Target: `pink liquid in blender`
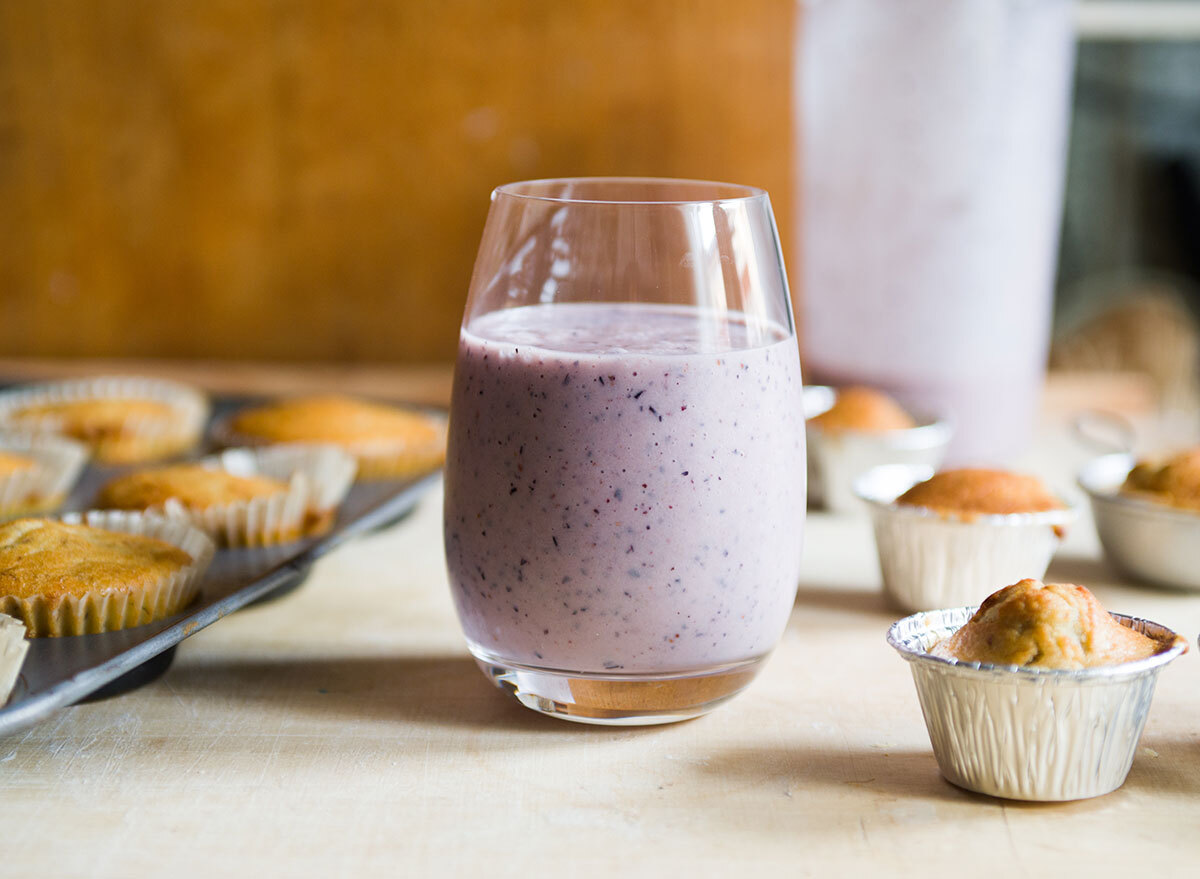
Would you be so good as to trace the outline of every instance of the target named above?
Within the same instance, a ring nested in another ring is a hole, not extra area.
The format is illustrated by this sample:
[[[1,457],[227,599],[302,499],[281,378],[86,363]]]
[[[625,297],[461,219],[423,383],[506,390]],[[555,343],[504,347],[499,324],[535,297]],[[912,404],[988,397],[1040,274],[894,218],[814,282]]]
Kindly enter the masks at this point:
[[[1020,453],[1028,443],[1045,372],[1061,211],[1074,50],[1073,5],[1067,0],[903,0],[831,0],[807,3],[798,50],[802,148],[804,348],[808,370],[823,383],[865,383],[888,390],[916,412],[952,416],[957,424],[948,459],[956,463],[1002,462]]]
[[[573,672],[618,674],[695,672],[762,657],[775,646],[789,617],[798,580],[805,504],[805,457],[800,368],[795,339],[779,326],[756,320],[663,305],[580,303],[524,306],[474,318],[461,334],[454,388],[445,499],[447,561],[456,606],[473,652],[504,663]]]

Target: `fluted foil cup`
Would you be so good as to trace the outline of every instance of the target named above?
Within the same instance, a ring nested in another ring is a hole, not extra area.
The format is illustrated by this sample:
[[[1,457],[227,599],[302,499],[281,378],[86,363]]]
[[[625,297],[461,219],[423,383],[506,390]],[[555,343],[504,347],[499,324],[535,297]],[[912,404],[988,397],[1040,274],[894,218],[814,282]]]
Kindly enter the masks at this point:
[[[953,433],[953,424],[946,418],[919,417],[917,427],[879,432],[844,431],[830,433],[810,423],[806,424],[808,478],[810,500],[833,513],[862,513],[863,506],[853,491],[854,480],[874,467],[886,464],[900,464],[936,467],[941,463]],[[825,386],[806,386],[804,390],[805,418],[809,419],[829,409],[836,399],[837,389]]]
[[[887,642],[909,662],[940,773],[953,785],[995,797],[1032,801],[1068,801],[1100,796],[1121,787],[1128,775],[1149,711],[1159,671],[1187,650],[1187,641],[1160,624],[1114,613],[1113,619],[1159,642],[1163,649],[1145,660],[1080,670],[1050,670],[960,662],[928,654],[929,650],[963,626],[976,613],[976,606],[917,613],[891,625]]]
[[[1042,578],[1067,529],[1077,519],[1077,510],[1070,507],[1051,511],[995,515],[977,514],[957,516],[919,507],[898,505],[893,501],[911,486],[933,475],[933,468],[904,465],[887,465],[874,468],[855,481],[855,493],[870,506],[885,596],[897,608],[909,612],[979,603],[997,589],[1025,578]]]

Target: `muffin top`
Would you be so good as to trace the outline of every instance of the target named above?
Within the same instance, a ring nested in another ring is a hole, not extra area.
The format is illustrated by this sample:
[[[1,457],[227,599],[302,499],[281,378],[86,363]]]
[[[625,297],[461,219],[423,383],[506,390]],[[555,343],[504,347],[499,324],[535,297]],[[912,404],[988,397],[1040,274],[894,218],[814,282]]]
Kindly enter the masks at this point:
[[[38,518],[24,518],[0,524],[0,595],[20,598],[80,596],[96,592],[121,592],[154,585],[193,562],[190,555],[172,544],[155,538]]]
[[[832,407],[808,420],[809,423],[831,433],[852,431],[874,433],[913,428],[917,423],[897,402],[885,393],[868,387],[852,386],[838,390]]]
[[[1164,461],[1157,462],[1143,461],[1133,468],[1122,487],[1122,491],[1162,503],[1188,510],[1200,511],[1200,446],[1178,452]]]
[[[348,446],[381,442],[407,447],[441,442],[441,438],[436,422],[421,413],[337,395],[324,395],[289,399],[238,412],[230,424],[236,432],[259,439],[274,442],[325,442]]]
[[[7,476],[32,469],[36,466],[36,461],[32,458],[15,453],[0,450],[0,476]]]
[[[107,483],[100,492],[97,503],[101,508],[139,510],[163,504],[173,498],[188,509],[203,510],[213,506],[267,496],[287,491],[288,484],[280,480],[260,475],[240,476],[221,469],[195,464],[182,464],[147,469],[120,476]]]
[[[93,398],[57,401],[26,406],[14,409],[10,417],[16,422],[52,419],[60,433],[84,440],[91,440],[122,435],[131,423],[168,419],[174,417],[175,411],[169,404],[156,400],[136,398]]]
[[[1047,489],[1039,479],[1033,476],[998,470],[968,468],[942,471],[923,482],[914,485],[896,499],[898,505],[927,508],[942,513],[959,513],[983,515],[1037,512],[1065,509],[1065,505]]]
[[[1159,642],[1119,623],[1107,613],[1093,594],[1086,587],[1066,584],[1046,584],[1034,579],[1025,579],[989,595],[968,623],[931,650],[932,655],[969,662],[1051,669],[1079,669],[1130,662],[1154,655],[1164,646]]]

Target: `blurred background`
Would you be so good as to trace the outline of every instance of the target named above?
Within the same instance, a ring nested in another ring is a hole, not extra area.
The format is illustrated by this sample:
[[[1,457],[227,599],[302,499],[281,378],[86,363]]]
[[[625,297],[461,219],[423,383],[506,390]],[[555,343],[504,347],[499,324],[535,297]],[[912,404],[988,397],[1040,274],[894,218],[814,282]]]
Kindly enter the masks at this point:
[[[452,360],[471,270],[493,186],[541,176],[626,174],[713,178],[755,183],[770,190],[783,227],[792,217],[791,55],[794,4],[788,0],[584,0],[580,2],[461,0],[220,0],[132,3],[122,0],[74,0],[53,4],[3,0],[0,11],[0,351],[7,355],[64,355],[414,362]]]
[[[794,0],[581,0],[571,3],[471,0],[209,0],[198,2],[71,0],[50,4],[0,0],[0,355],[421,363],[450,360],[491,187],[510,180],[543,176],[625,174],[712,178],[761,185],[772,195],[794,287],[799,287],[797,148],[793,55],[803,23],[803,4]],[[1082,3],[1052,359],[1059,368],[1133,368],[1151,375],[1170,393],[1194,392],[1200,245],[1200,3]]]

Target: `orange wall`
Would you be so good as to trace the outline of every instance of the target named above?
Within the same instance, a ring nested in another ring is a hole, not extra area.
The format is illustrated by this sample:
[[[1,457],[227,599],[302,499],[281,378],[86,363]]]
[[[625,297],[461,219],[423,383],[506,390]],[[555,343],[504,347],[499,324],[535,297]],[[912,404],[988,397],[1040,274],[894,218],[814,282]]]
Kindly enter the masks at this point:
[[[419,361],[450,358],[491,187],[513,179],[574,174],[638,174],[707,177],[761,185],[772,194],[784,242],[790,242],[792,209],[791,53],[794,0],[503,0],[314,0],[169,2],[0,0],[0,354]]]

